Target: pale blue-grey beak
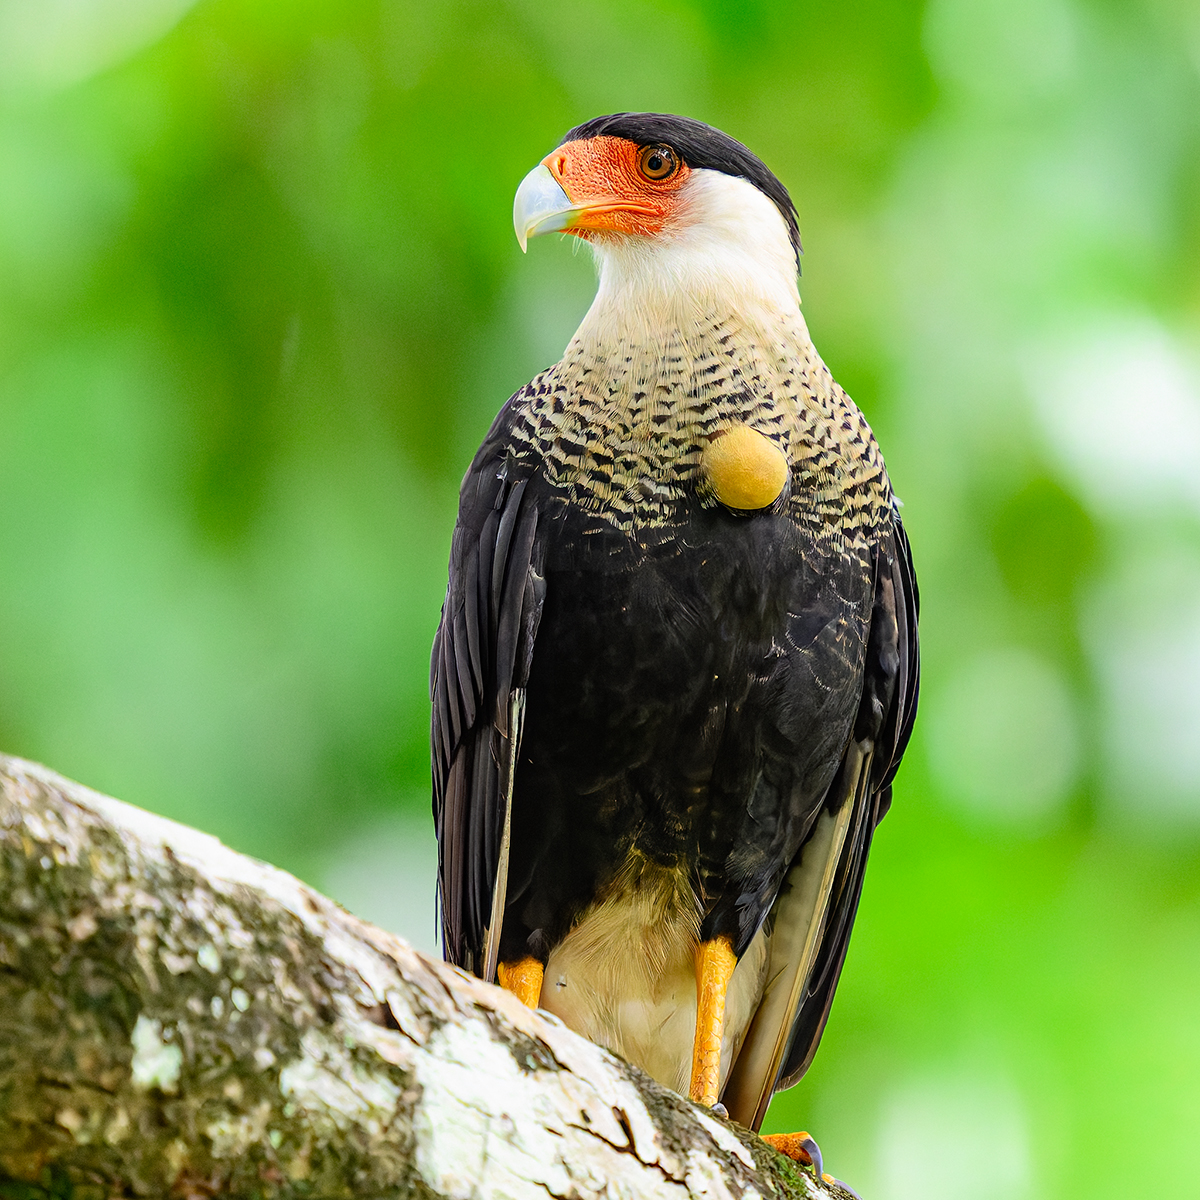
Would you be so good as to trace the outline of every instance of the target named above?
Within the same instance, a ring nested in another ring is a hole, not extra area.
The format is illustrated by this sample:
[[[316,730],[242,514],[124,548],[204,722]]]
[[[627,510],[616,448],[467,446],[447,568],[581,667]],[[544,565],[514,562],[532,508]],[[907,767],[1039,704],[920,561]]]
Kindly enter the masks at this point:
[[[515,195],[513,215],[515,233],[522,251],[526,251],[528,239],[539,234],[565,230],[571,217],[577,210],[561,186],[544,163],[531,170],[522,181]]]

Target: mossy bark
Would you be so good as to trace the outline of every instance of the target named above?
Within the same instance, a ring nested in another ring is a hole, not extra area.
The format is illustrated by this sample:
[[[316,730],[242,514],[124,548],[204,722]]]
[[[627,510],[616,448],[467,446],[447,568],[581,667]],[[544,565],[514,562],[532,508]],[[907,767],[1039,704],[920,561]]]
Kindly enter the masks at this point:
[[[0,756],[0,1197],[226,1196],[251,1198],[344,1197],[835,1197],[842,1193],[780,1158],[749,1132],[715,1118],[500,990],[420,955],[400,939],[362,923],[284,872],[231,852],[214,839],[80,787],[35,764]]]

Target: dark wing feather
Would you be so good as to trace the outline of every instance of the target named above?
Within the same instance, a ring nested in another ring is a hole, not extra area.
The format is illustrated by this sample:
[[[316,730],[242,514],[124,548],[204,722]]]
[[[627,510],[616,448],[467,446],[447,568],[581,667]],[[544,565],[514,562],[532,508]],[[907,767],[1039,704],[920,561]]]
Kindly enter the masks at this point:
[[[807,990],[793,1024],[791,1046],[775,1085],[776,1091],[790,1086],[804,1074],[817,1050],[838,983],[858,905],[874,827],[890,807],[892,782],[912,731],[919,693],[918,592],[909,543],[897,512],[891,538],[885,540],[878,553],[876,593],[864,680],[864,693],[855,730],[855,741],[873,746],[867,791],[857,803],[853,829],[843,852],[820,951]],[[848,795],[847,781],[836,780],[830,796]]]
[[[735,1064],[723,1098],[733,1117],[757,1130],[773,1092],[791,1086],[804,1074],[816,1053],[839,980],[859,900],[874,827],[890,806],[892,780],[911,734],[919,691],[918,594],[909,544],[897,512],[891,532],[876,552],[876,588],[864,673],[863,692],[853,735],[824,803],[824,817],[790,869],[772,915],[775,921],[767,990]],[[788,921],[800,923],[800,929],[780,929]]]
[[[476,973],[486,973],[489,943],[494,947],[500,930],[492,927],[497,885],[502,893],[505,875],[505,831],[512,770],[520,740],[520,714],[545,587],[536,560],[537,509],[527,494],[528,476],[501,449],[502,414],[464,479],[451,553],[449,586],[431,656],[433,807],[439,846],[439,893],[445,954],[450,961]]]
[[[876,821],[881,820],[890,806],[892,782],[910,738],[917,711],[920,677],[918,623],[919,619],[919,593],[909,540],[898,513],[894,516],[893,545],[889,555],[891,603],[896,623],[897,676],[894,695],[877,742],[876,766],[880,773],[878,785],[880,799]]]

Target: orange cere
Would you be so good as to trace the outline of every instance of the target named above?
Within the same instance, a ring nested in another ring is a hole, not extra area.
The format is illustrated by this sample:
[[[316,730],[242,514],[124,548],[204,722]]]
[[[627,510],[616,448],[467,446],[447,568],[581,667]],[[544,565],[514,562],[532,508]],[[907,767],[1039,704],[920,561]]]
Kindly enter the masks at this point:
[[[677,170],[667,179],[655,181],[643,175],[638,165],[641,146],[627,139],[613,136],[600,136],[566,143],[541,160],[577,208],[565,230],[582,238],[598,232],[652,236],[660,233],[675,209],[681,189],[690,175],[690,168],[680,160]]]

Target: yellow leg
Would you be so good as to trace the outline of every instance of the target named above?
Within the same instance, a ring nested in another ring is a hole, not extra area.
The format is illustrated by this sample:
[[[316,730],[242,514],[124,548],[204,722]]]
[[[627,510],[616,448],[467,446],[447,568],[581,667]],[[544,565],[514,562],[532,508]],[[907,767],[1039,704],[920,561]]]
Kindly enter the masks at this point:
[[[536,1009],[539,1005],[544,969],[543,965],[538,959],[528,956],[513,963],[508,964],[502,963],[498,965],[498,980],[501,986],[512,993],[528,1007]]]
[[[711,1108],[718,1101],[721,1049],[727,986],[737,962],[730,940],[726,936],[700,943],[696,952],[697,1016],[689,1097]]]

